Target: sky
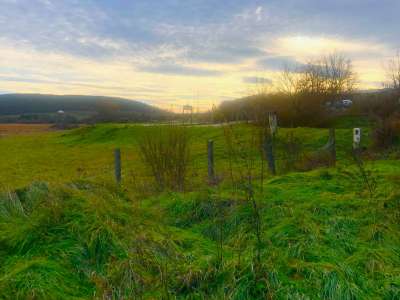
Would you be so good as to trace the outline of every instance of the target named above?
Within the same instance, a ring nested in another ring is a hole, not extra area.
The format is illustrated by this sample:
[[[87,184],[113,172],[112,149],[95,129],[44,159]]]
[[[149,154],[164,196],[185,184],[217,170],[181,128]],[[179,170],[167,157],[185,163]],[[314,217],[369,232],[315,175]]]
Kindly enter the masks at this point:
[[[37,93],[117,96],[141,101],[168,109],[177,109],[185,103],[204,110],[223,101],[247,96],[254,92],[260,84],[273,84],[285,65],[301,64],[327,53],[339,52],[351,59],[358,76],[358,87],[364,89],[381,87],[385,79],[385,62],[400,49],[400,35],[399,0],[195,0],[0,0],[0,93]]]

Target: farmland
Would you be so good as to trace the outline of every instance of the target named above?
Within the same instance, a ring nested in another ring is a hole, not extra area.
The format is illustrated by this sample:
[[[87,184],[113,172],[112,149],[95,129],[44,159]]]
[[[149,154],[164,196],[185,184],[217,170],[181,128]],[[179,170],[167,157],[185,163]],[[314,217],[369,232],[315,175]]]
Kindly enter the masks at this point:
[[[26,135],[28,134],[39,133],[51,130],[52,126],[51,124],[0,124],[0,136],[19,135]]]
[[[277,176],[270,175],[256,147],[259,133],[253,125],[233,125],[229,136],[225,126],[185,126],[191,150],[184,190],[158,190],[148,166],[144,163],[140,146],[145,136],[159,137],[166,130],[165,126],[147,126],[123,124],[102,124],[65,131],[45,131],[38,133],[9,134],[0,138],[0,175],[2,195],[0,209],[0,298],[37,299],[266,299],[400,299],[400,211],[399,178],[400,164],[395,151],[384,153],[367,153],[363,156],[366,178],[374,187],[370,191],[350,153],[352,145],[352,127],[336,129],[337,166],[314,166],[308,170],[291,169],[287,166],[288,152],[284,146],[291,140],[300,145],[302,153],[315,153],[328,142],[328,130],[313,128],[280,128],[277,135],[276,152]],[[211,138],[215,143],[215,167],[219,184],[209,185],[207,178],[207,142]],[[120,147],[122,155],[122,182],[120,187],[115,184],[113,150]],[[240,179],[247,165],[252,165],[253,182],[251,195]],[[234,146],[246,154],[236,159],[229,151],[229,137],[235,140]],[[370,149],[369,128],[363,127],[363,146]]]

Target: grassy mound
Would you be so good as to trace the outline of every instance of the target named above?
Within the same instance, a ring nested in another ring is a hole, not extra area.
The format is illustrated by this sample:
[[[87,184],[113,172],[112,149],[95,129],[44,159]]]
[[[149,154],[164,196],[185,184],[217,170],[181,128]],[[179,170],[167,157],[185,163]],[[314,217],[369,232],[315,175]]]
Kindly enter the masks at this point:
[[[167,233],[154,222],[144,217],[123,194],[112,188],[83,182],[69,185],[50,189],[44,184],[35,184],[27,189],[4,195],[0,201],[0,246],[1,258],[0,281],[0,298],[11,299],[70,299],[111,298],[118,299],[140,297],[146,295],[158,298],[164,291],[159,279],[166,264],[181,259],[178,240],[170,239]]]
[[[272,180],[263,188],[267,191],[259,201],[263,218],[263,232],[262,267],[265,273],[263,292],[275,299],[400,299],[399,273],[400,269],[400,195],[389,188],[399,185],[393,179],[393,163],[379,163],[374,168],[375,176],[379,177],[375,193],[371,199],[365,187],[359,182],[356,169],[341,171],[324,170],[300,174],[293,174]],[[224,267],[241,269],[248,267],[246,275],[254,274],[255,239],[251,224],[253,215],[251,205],[239,197],[235,201],[226,189],[210,197],[178,198],[173,200],[169,197],[162,200],[170,224],[196,232],[224,245]],[[244,298],[237,290],[244,285],[247,292],[255,288],[240,276],[231,276],[235,283],[230,299],[265,299],[257,294],[247,294]],[[219,226],[222,227],[222,243],[220,237]]]
[[[2,194],[0,201],[0,298],[11,299],[262,299],[268,297],[274,299],[400,299],[400,200],[398,174],[399,162],[390,161],[376,163],[370,170],[377,184],[372,196],[366,189],[356,169],[336,170],[326,169],[305,173],[295,173],[271,179],[264,183],[263,190],[258,182],[255,188],[255,197],[261,220],[259,242],[256,229],[254,206],[240,189],[234,189],[228,184],[192,193],[167,193],[138,201],[129,198],[129,194],[111,185],[82,181],[56,186],[38,183],[11,193]]]

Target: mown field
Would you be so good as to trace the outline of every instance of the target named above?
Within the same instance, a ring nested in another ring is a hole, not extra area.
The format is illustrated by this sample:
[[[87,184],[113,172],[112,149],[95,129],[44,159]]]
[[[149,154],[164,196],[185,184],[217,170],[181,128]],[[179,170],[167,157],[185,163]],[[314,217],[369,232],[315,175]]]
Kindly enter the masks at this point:
[[[307,172],[288,170],[285,162],[287,158],[281,146],[291,135],[300,144],[303,153],[312,153],[324,146],[328,139],[328,130],[307,128],[279,129],[277,140],[277,176],[271,176],[264,167],[259,153],[251,147],[257,143],[258,132],[250,125],[236,125],[232,128],[239,151],[246,151],[244,161],[251,160],[256,175],[251,184],[251,193],[248,185],[231,181],[231,171],[238,179],[244,168],[244,162],[233,161],[228,151],[227,134],[220,126],[198,126],[186,128],[190,136],[191,157],[184,191],[156,191],[154,181],[140,154],[140,143],[145,135],[160,136],[166,127],[110,124],[85,127],[68,131],[47,132],[33,135],[14,135],[0,138],[0,178],[2,194],[0,201],[0,298],[9,299],[400,299],[400,164],[393,150],[390,155],[364,155],[365,165],[361,171],[351,157],[352,128],[336,129],[337,167],[320,167]],[[209,139],[214,140],[216,170],[220,183],[212,186],[207,185],[207,153],[206,144]],[[122,150],[122,186],[118,187],[113,178],[113,151],[116,147]],[[369,128],[364,128],[364,146],[369,147]]]

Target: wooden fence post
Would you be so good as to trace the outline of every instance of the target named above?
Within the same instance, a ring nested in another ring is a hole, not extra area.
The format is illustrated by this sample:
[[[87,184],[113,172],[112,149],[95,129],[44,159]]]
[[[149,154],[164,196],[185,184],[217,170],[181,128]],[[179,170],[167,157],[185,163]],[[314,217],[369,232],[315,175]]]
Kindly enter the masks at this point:
[[[121,152],[119,148],[116,148],[114,152],[115,159],[114,164],[115,162],[115,177],[117,184],[120,184],[121,182]]]
[[[335,166],[336,164],[336,142],[335,127],[334,129],[333,127],[329,129],[329,134],[330,148],[330,152],[332,161],[332,165]]]
[[[214,142],[213,140],[209,140],[207,145],[208,155],[208,177],[210,185],[215,183],[215,179],[214,160]]]
[[[268,119],[269,123],[271,136],[275,136],[276,133],[278,128],[278,122],[277,113],[275,112],[270,112],[268,115]]]
[[[269,169],[272,175],[276,175],[276,171],[275,160],[273,150],[273,136],[269,136],[271,137],[265,137],[264,146],[264,150],[268,163]]]

